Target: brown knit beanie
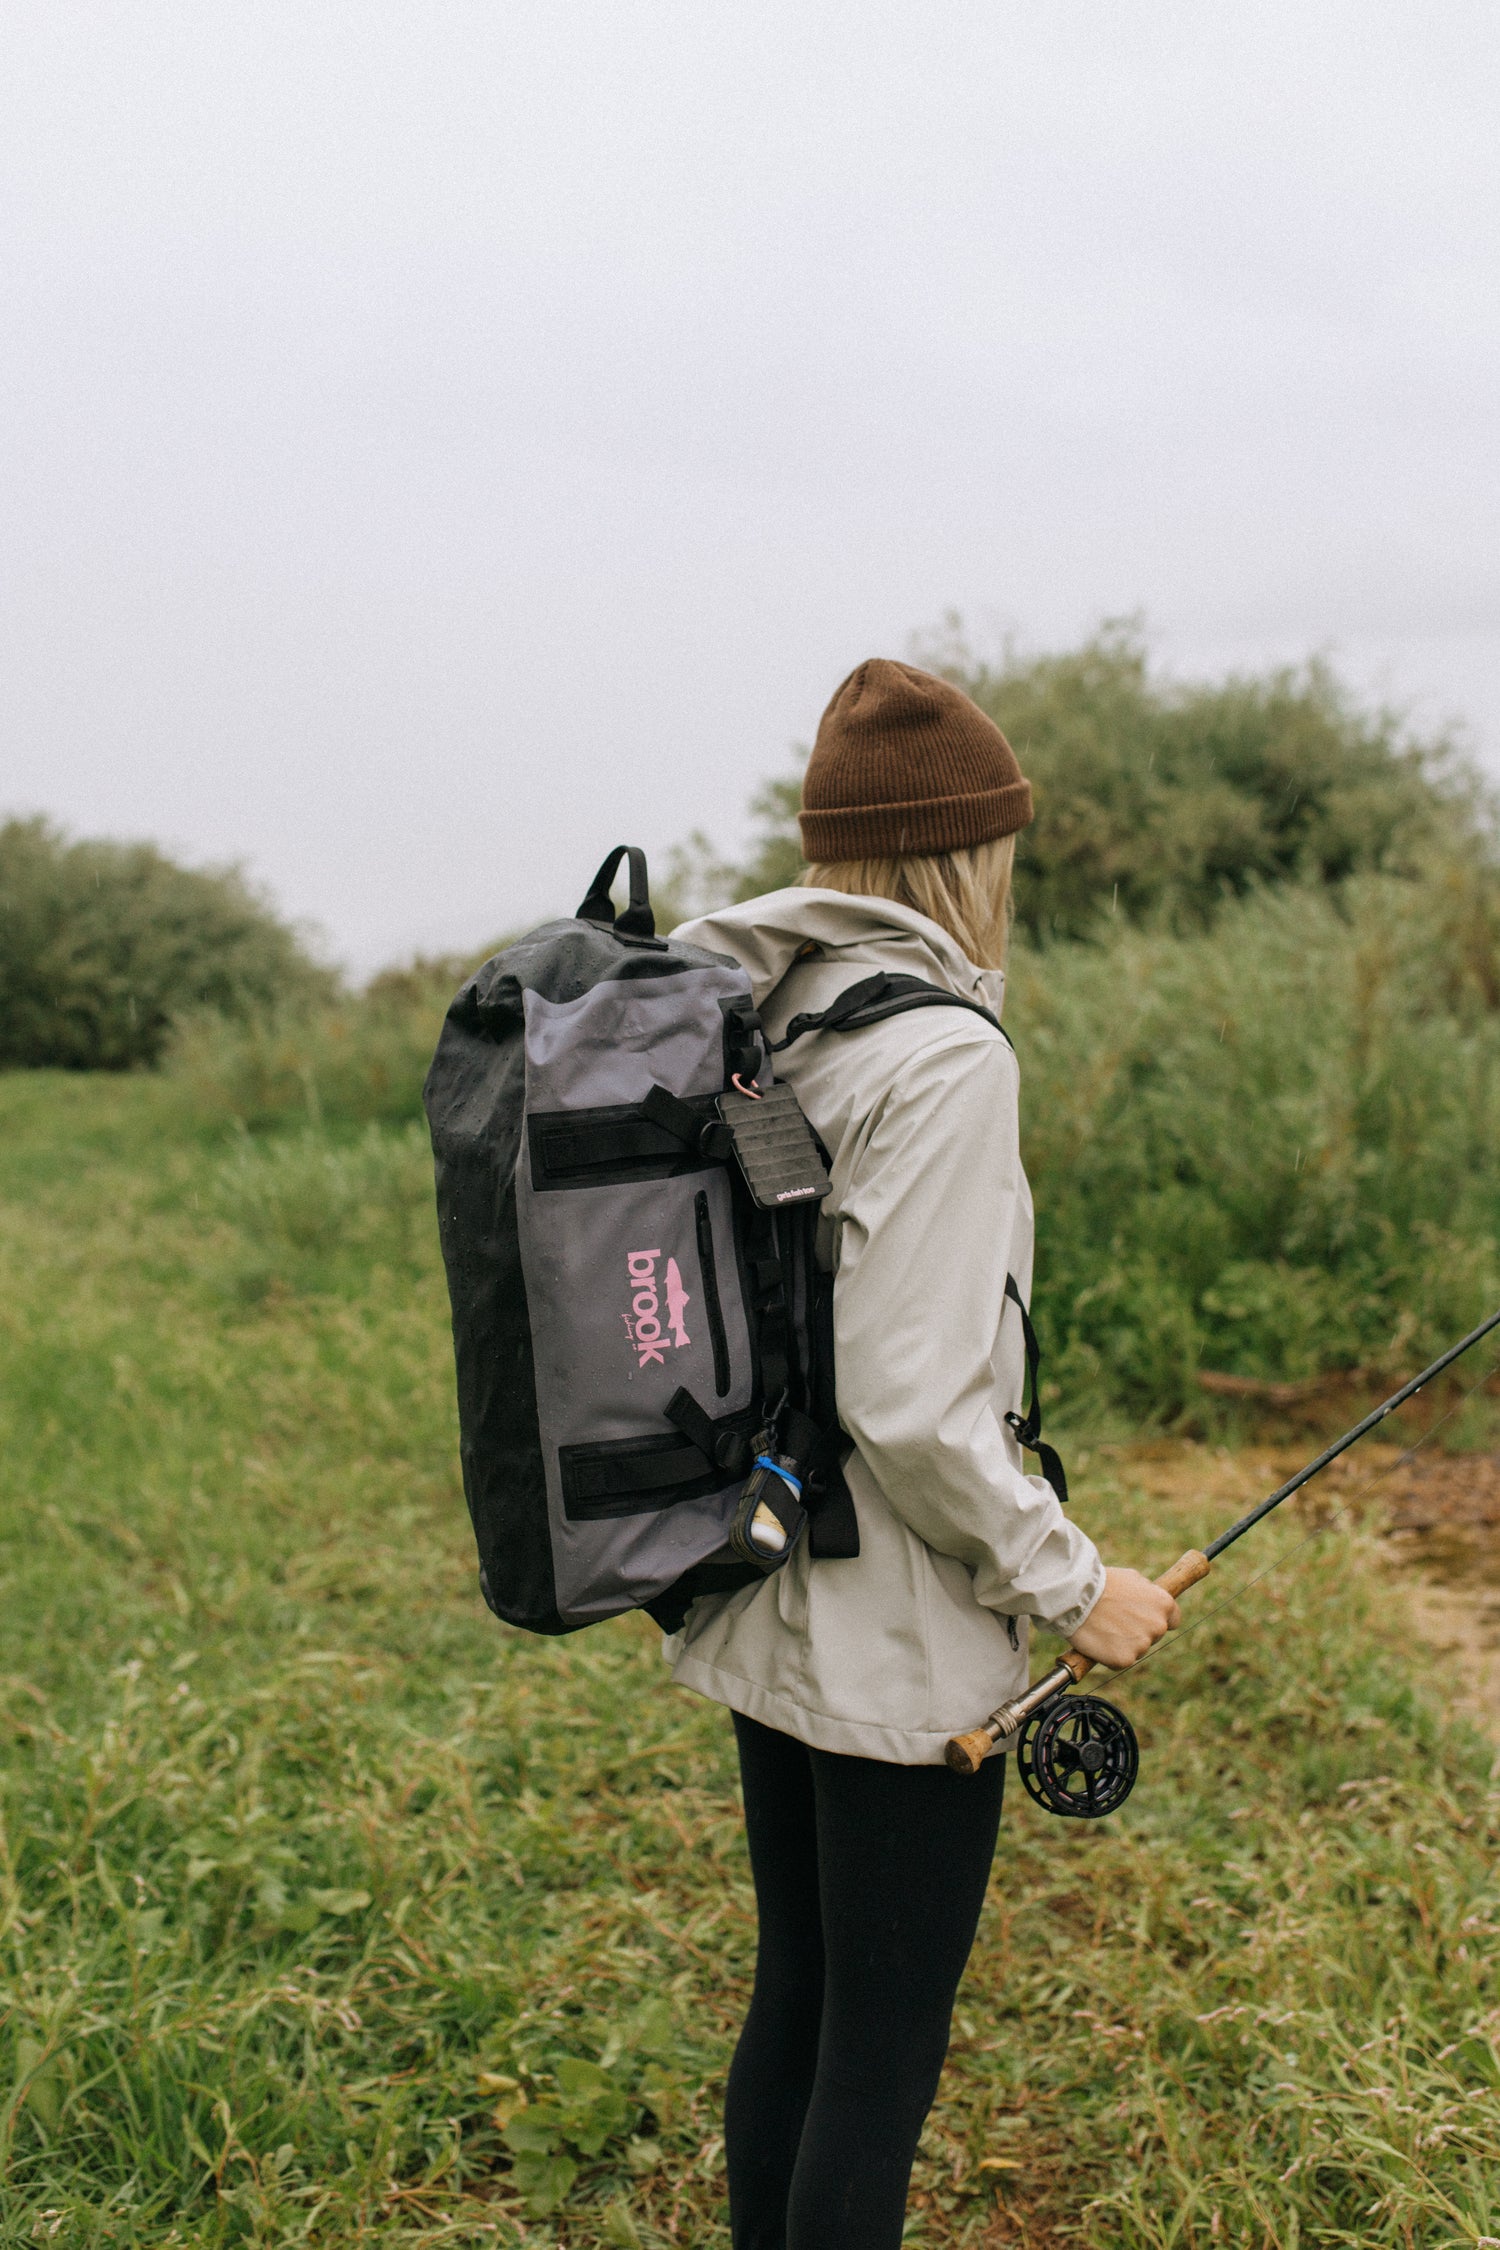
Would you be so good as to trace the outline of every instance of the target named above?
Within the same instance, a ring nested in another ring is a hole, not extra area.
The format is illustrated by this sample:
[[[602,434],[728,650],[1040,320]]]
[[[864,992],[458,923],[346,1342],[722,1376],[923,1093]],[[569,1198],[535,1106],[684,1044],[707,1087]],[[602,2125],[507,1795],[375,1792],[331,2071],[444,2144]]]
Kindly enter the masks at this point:
[[[823,715],[804,779],[799,819],[804,853],[811,863],[926,855],[980,845],[1028,826],[1033,816],[1032,792],[1002,731],[956,686],[915,667],[874,657],[858,666],[838,688]]]

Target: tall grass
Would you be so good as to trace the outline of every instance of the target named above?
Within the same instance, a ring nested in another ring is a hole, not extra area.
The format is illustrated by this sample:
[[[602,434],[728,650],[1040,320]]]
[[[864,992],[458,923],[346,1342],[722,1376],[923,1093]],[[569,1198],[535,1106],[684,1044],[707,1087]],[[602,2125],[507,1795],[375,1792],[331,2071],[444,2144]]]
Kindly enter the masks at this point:
[[[456,1468],[446,1307],[432,1239],[414,1236],[410,1264],[361,1236],[360,1196],[339,1191],[342,1230],[310,1241],[297,1214],[329,1144],[270,1141],[261,1179],[226,1187],[249,1157],[196,1128],[173,1081],[0,1077],[0,1793],[0,2242],[133,2249],[461,2244],[721,2250],[726,2241],[719,2104],[753,1958],[752,1905],[724,1715],[669,1688],[639,1619],[550,1644],[504,1633],[480,1607]],[[1144,1738],[1144,1778],[1125,1812],[1098,1830],[1050,1822],[1015,1792],[939,2104],[922,2147],[909,2240],[939,2246],[1080,2242],[1105,2250],[1325,2243],[1438,2250],[1500,2233],[1500,1812],[1486,1749],[1447,1724],[1364,1533],[1341,1532],[1120,1686]],[[1077,1510],[1114,1556],[1159,1565],[1225,1507],[1146,1499],[1124,1455],[1081,1460]],[[414,1155],[401,1132],[344,1144],[345,1182],[384,1178],[399,1209]],[[1215,1589],[1228,1592],[1307,1530],[1305,1520],[1228,1559]],[[244,1293],[241,1266],[292,1244],[279,1288]]]
[[[1133,1423],[1206,1423],[1223,1409],[1199,1386],[1202,1371],[1277,1385],[1351,1368],[1378,1377],[1410,1366],[1500,1301],[1500,923],[1489,879],[1453,862],[1423,880],[1355,878],[1338,893],[1292,885],[1229,904],[1211,930],[1182,936],[1118,925],[1104,943],[1016,944],[1007,1019],[1022,1060],[1023,1149],[1038,1205],[1037,1297],[1052,1382],[1073,1412],[1126,1414]],[[447,962],[383,980],[361,997],[309,1016],[238,1025],[203,1018],[181,1035],[172,1070],[199,1118],[346,1136],[351,1127],[419,1119],[421,1085],[459,966]]]
[[[365,990],[323,1007],[267,1013],[242,1023],[204,1012],[182,1021],[167,1065],[202,1120],[255,1128],[292,1121],[311,1126],[406,1122],[421,1117],[421,1089],[446,1009],[468,965],[458,959],[422,960],[376,978]]]
[[[374,1266],[405,1276],[425,1268],[433,1223],[431,1158],[426,1132],[418,1122],[389,1130],[369,1124],[353,1142],[334,1142],[318,1129],[257,1141],[241,1128],[213,1183],[213,1201],[233,1227],[241,1248],[228,1267],[238,1288],[251,1298],[274,1288],[310,1289],[364,1282]]]
[[[1377,879],[1351,885],[1341,899],[1296,888],[1229,907],[1211,932],[1183,939],[1123,930],[1110,945],[1018,949],[1009,1019],[1023,1062],[1023,1147],[1039,1210],[1038,1300],[1068,1396],[1109,1398],[1138,1416],[1165,1420],[1204,1403],[1194,1380],[1201,1367],[1274,1381],[1343,1368],[1396,1369],[1460,1331],[1500,1301],[1500,1021],[1480,976],[1488,959],[1468,923],[1478,909],[1468,893]]]

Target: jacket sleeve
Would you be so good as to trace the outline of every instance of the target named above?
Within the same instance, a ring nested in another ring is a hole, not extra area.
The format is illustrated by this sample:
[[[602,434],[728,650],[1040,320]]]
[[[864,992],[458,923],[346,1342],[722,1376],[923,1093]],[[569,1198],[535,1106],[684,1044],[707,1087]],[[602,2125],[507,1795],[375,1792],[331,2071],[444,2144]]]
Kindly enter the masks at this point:
[[[1085,1618],[1104,1587],[1104,1569],[1093,1543],[1068,1519],[1048,1484],[1015,1466],[998,1412],[1016,1401],[997,1400],[994,1357],[1020,1189],[1017,1068],[1009,1047],[993,1036],[925,1047],[899,1070],[834,1174],[839,1226],[834,1307],[839,1418],[892,1507],[928,1546],[969,1566],[979,1602],[1002,1615],[1030,1615],[1067,1634]]]

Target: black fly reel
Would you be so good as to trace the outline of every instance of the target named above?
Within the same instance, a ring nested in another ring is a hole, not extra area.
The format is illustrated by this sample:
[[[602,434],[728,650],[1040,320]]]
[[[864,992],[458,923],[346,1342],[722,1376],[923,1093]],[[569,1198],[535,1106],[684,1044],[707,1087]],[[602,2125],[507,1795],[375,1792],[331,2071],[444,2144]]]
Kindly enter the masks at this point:
[[[1027,1720],[1017,1743],[1016,1760],[1021,1780],[1031,1798],[1050,1812],[1066,1818],[1097,1819],[1114,1811],[1128,1799],[1138,1774],[1139,1743],[1128,1717],[1111,1704],[1093,1695],[1063,1694]]]

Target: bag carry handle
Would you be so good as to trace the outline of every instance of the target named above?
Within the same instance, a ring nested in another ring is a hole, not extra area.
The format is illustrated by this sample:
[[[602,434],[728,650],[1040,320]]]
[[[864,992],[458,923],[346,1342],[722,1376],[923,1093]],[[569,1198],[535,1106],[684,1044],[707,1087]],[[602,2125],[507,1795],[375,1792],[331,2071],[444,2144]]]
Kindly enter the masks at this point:
[[[638,847],[618,846],[606,857],[577,911],[576,918],[606,925],[624,937],[649,938],[655,936],[655,922],[649,896],[647,868],[644,852]],[[617,917],[609,892],[623,858],[629,862],[629,904]]]

